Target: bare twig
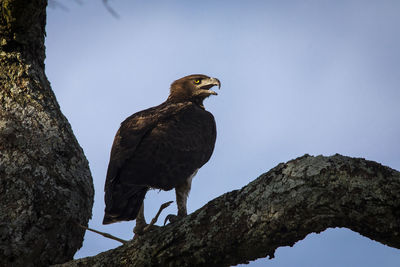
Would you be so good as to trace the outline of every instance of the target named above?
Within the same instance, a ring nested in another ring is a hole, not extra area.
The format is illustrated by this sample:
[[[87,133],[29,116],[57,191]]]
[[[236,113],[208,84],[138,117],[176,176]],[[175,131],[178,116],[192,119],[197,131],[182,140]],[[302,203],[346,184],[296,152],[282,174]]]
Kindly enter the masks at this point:
[[[53,9],[59,8],[65,12],[69,12],[70,10],[69,11],[68,7],[56,0],[51,0],[48,2],[48,6]]]
[[[172,202],[173,204],[173,201],[169,201],[161,205],[156,215],[151,221],[143,230],[143,232],[145,232],[156,223],[162,211],[163,210],[168,207]]]
[[[82,225],[76,222],[77,225],[82,228],[96,233],[101,235],[107,238],[115,240],[120,242],[124,244],[128,242],[127,240],[124,240],[107,233],[101,232]]]
[[[104,5],[110,14],[114,17],[118,19],[119,19],[119,15],[109,4],[109,0],[102,0]]]

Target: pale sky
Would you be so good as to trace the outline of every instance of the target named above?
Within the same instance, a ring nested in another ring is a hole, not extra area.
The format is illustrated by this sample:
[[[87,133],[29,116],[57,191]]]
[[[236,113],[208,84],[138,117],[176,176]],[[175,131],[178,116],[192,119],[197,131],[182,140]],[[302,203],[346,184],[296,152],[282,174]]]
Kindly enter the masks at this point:
[[[46,72],[62,109],[69,121],[89,161],[95,187],[95,200],[90,227],[127,239],[131,239],[134,222],[123,222],[105,226],[101,224],[104,210],[103,189],[112,141],[121,121],[137,111],[160,104],[167,98],[170,82],[189,74],[200,73],[219,78],[222,84],[219,95],[205,100],[205,107],[216,117],[218,136],[213,156],[194,178],[188,202],[188,212],[193,212],[221,194],[240,188],[278,164],[305,154],[328,156],[337,153],[349,156],[366,158],[400,170],[400,26],[400,1],[160,1],[109,1],[121,18],[116,19],[110,15],[100,1],[58,1],[69,10],[58,7],[48,9]],[[278,248],[274,260],[260,259],[249,266],[342,266],[400,266],[400,250],[388,247],[346,229],[329,229],[321,234],[311,234],[291,247]],[[118,246],[117,242],[87,231],[82,249],[76,254],[76,258],[94,255]],[[152,192],[145,199],[145,212],[147,220],[153,217],[161,203],[175,199],[174,192]],[[176,205],[171,205],[160,217],[176,212]]]

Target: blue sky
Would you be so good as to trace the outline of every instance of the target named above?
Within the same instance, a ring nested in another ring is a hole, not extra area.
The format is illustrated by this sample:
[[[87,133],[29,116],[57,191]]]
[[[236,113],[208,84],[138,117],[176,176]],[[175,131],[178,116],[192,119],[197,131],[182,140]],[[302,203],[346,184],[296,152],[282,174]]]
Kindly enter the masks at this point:
[[[90,226],[125,239],[131,239],[134,222],[124,222],[105,226],[101,224],[104,210],[103,189],[112,141],[121,121],[139,110],[160,104],[167,98],[170,82],[191,73],[202,73],[221,79],[222,86],[218,96],[207,99],[204,106],[216,116],[218,135],[214,155],[194,178],[187,211],[192,212],[223,193],[242,187],[276,165],[307,153],[314,155],[331,155],[337,153],[349,156],[366,158],[400,170],[400,48],[400,1],[144,1],[109,1],[121,18],[115,20],[99,1],[62,1],[68,10],[59,7],[48,9],[46,72],[59,102],[88,158],[95,185],[95,201]],[[335,266],[400,266],[400,250],[385,246],[346,229],[330,229],[320,234],[311,234],[291,248],[286,247],[278,249],[273,260],[262,259],[251,263],[251,266]],[[84,245],[75,257],[86,257],[115,247],[120,244],[92,233],[86,233]],[[147,195],[145,202],[145,215],[148,220],[153,217],[161,203],[175,199],[174,192],[152,192]],[[162,214],[176,213],[176,206],[172,205]]]

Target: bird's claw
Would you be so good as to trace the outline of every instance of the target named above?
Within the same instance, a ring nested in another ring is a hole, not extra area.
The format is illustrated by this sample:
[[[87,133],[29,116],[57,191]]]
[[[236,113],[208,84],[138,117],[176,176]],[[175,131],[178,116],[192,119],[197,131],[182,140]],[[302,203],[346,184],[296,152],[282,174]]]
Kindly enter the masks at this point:
[[[173,214],[168,214],[170,215],[167,215],[164,221],[164,227],[168,221],[171,223],[172,223],[176,222],[179,218],[178,216]]]
[[[148,224],[144,225],[146,226],[136,227],[135,227],[133,231],[135,235],[135,236],[140,235],[142,235],[147,232],[151,232],[152,231],[160,228],[160,226]]]

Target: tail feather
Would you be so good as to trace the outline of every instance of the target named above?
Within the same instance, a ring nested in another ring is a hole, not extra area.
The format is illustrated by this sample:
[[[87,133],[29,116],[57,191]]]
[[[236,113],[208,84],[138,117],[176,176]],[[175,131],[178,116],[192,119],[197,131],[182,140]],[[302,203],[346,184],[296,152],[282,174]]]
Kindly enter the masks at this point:
[[[134,220],[137,216],[142,204],[146,194],[149,188],[145,186],[138,186],[134,185],[126,186],[118,185],[113,188],[112,192],[106,192],[105,199],[106,204],[105,213],[103,221],[103,224],[109,224],[114,223],[120,221],[125,221]]]

